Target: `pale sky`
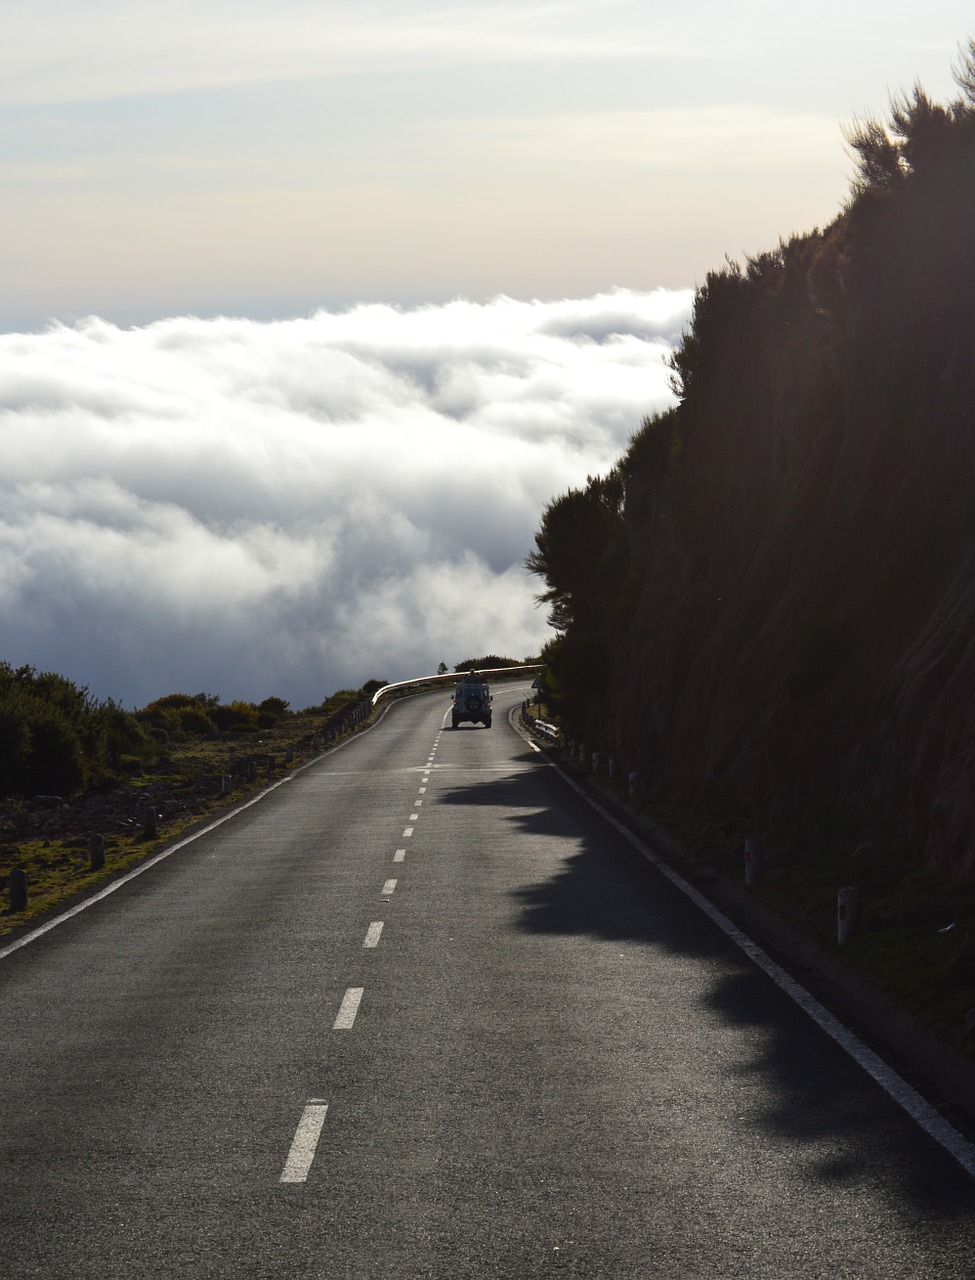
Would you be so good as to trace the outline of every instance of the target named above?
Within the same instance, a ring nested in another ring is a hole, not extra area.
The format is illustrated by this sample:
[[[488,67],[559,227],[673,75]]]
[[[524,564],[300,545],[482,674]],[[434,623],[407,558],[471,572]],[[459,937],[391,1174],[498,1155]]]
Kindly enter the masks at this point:
[[[975,27],[971,6],[954,0],[888,0],[883,9],[833,0],[663,3],[656,0],[458,0],[444,4],[402,0],[275,0],[0,0],[0,331],[23,330],[94,314],[125,326],[177,314],[282,318],[374,300],[402,305],[507,296],[548,300],[591,296],[615,286],[640,290],[693,287],[725,259],[772,248],[783,237],[830,222],[844,202],[851,170],[841,131],[857,114],[885,115],[890,95],[919,81],[939,101],[956,96],[950,70]]]

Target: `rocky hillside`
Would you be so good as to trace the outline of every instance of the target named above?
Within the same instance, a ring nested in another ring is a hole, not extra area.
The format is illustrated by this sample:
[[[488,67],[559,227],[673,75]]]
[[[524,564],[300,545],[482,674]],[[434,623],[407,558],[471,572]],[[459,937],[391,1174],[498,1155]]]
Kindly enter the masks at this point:
[[[929,867],[960,877],[975,876],[975,42],[956,73],[962,96],[943,107],[917,89],[893,102],[888,124],[866,121],[849,132],[859,168],[847,206],[831,227],[789,241],[754,260],[711,273],[696,296],[692,326],[673,360],[679,406],[644,423],[615,471],[559,498],[545,511],[530,565],[543,577],[557,635],[545,654],[570,729],[686,803],[774,818],[820,811],[842,814],[852,839],[871,837],[917,849]]]

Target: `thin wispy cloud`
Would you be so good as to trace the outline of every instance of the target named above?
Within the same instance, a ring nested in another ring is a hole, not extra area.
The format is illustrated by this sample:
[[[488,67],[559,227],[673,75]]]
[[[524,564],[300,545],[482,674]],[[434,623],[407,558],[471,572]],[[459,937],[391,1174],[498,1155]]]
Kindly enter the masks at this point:
[[[176,689],[258,698],[274,693],[302,706],[372,676],[401,678],[490,649],[523,657],[539,648],[547,629],[522,564],[546,500],[612,465],[644,414],[671,401],[665,360],[689,315],[690,292],[617,292],[551,304],[498,300],[405,310],[376,305],[281,322],[176,318],[125,330],[95,319],[34,334],[0,335],[0,657],[60,671],[131,706]]]
[[[2,18],[4,39],[0,47],[0,107],[79,103],[155,94],[191,93],[342,77],[477,67],[642,62],[659,69],[672,65],[678,74],[745,62],[761,54],[788,62],[800,76],[807,56],[840,60],[859,45],[891,58],[903,51],[949,53],[965,32],[968,18],[960,2],[943,0],[923,11],[898,0],[880,27],[871,13],[829,0],[794,9],[772,24],[764,0],[745,0],[735,7],[705,2],[686,10],[629,0],[553,0],[440,3],[381,0],[284,0],[272,7],[249,0],[88,0],[83,6],[66,0],[5,0]],[[952,40],[931,32],[954,14],[959,16]]]
[[[589,0],[561,3],[417,4],[362,0],[354,6],[335,0],[313,3],[294,0],[271,7],[248,0],[159,3],[154,0],[93,0],[82,7],[55,0],[14,0],[6,5],[5,26],[13,39],[0,54],[0,106],[98,100],[137,94],[195,91],[400,69],[412,70],[515,62],[635,58],[643,56],[687,56],[701,44],[689,31],[669,37],[658,20],[653,33],[642,20],[634,31],[632,6]]]

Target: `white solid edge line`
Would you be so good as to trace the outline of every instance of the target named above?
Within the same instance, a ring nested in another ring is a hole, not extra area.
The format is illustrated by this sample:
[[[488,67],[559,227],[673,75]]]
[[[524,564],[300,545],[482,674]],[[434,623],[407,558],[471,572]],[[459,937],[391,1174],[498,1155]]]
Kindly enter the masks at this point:
[[[186,846],[217,828],[259,802],[277,789],[317,763],[326,756],[337,752],[377,726],[394,704],[389,704],[374,722],[358,733],[317,756],[193,834],[164,849],[132,870],[16,941],[0,949],[0,961],[104,899],[112,893]]]
[[[316,1102],[309,1102],[305,1107],[300,1120],[280,1179],[280,1183],[301,1183],[306,1180],[314,1159],[328,1108],[327,1104]]]
[[[932,1138],[961,1165],[970,1176],[975,1178],[975,1147],[893,1069],[810,993],[790,976],[711,902],[673,869],[636,835],[570,778],[553,760],[549,759],[545,762],[603,818],[608,822],[651,864],[698,907],[782,990],[819,1025],[821,1029],[846,1051],[869,1076]]]
[[[364,992],[364,988],[348,988],[344,996],[339,1011],[333,1024],[333,1030],[351,1029],[354,1024]]]

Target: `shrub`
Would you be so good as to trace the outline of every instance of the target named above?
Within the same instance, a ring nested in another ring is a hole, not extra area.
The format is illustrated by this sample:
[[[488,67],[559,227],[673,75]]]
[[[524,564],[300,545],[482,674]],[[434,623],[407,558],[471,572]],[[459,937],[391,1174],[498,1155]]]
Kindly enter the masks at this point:
[[[183,733],[207,736],[217,732],[217,727],[212,716],[198,706],[189,706],[179,711],[179,724]]]
[[[80,689],[69,680],[54,673],[39,673],[28,665],[15,670],[7,663],[0,662],[0,790],[5,794],[29,795],[47,792],[69,795],[81,789],[87,781],[90,760],[97,758],[102,749],[102,740],[96,723],[97,705],[90,699],[86,688]]]
[[[224,731],[243,732],[257,732],[260,728],[260,720],[258,708],[254,704],[238,700],[227,704],[214,706],[210,710],[210,717],[217,728]]]
[[[265,729],[272,728],[290,713],[289,703],[282,698],[273,696],[264,699],[258,706],[260,728]]]
[[[457,664],[454,669],[455,673],[465,673],[472,669],[479,670],[485,670],[520,665],[517,659],[503,657],[493,654],[489,654],[482,657],[465,660]]]
[[[38,701],[33,702],[28,723],[30,738],[26,784],[26,790],[32,794],[51,793],[66,796],[74,794],[85,786],[88,776],[87,762],[81,738],[64,713],[58,707]]]
[[[154,700],[136,713],[139,720],[153,728],[165,730],[168,735],[210,735],[218,730],[212,714],[219,706],[219,697],[202,693],[191,695],[183,693],[173,693]]]
[[[18,696],[15,690],[0,691],[0,795],[23,794],[27,775],[31,738],[22,698]]]
[[[98,708],[97,715],[104,759],[111,767],[118,767],[123,758],[144,756],[152,752],[154,744],[151,735],[133,714],[126,711],[110,699]]]

